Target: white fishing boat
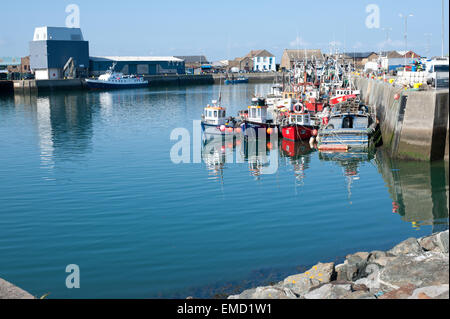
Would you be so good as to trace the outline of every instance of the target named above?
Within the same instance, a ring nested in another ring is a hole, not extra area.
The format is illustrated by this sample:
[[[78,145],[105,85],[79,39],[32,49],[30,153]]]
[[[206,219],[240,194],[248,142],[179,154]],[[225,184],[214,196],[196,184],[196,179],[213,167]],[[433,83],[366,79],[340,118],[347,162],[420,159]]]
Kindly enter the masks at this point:
[[[86,79],[86,84],[88,88],[93,89],[115,89],[134,88],[147,87],[149,82],[142,77],[137,75],[124,75],[123,73],[115,72],[114,70],[116,63],[112,63],[114,64],[106,71],[106,73],[99,76],[98,79]]]

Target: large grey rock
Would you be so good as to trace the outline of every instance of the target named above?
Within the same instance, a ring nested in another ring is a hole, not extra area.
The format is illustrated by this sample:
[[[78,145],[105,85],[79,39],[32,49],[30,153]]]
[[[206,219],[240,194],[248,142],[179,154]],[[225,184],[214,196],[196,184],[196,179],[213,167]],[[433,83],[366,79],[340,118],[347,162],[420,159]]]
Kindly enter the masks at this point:
[[[419,239],[419,243],[422,248],[426,251],[440,252],[444,253],[448,253],[448,251],[449,231],[447,229],[447,231],[435,234]]]
[[[396,258],[398,257],[389,257],[385,256],[387,257],[380,257],[371,261],[371,264],[376,265],[380,267],[384,267],[390,262]]]
[[[424,251],[432,251],[436,252],[441,250],[440,249],[437,243],[437,235],[432,235],[434,236],[429,236],[419,239],[418,241],[420,245]]]
[[[256,291],[256,288],[251,288],[253,289],[244,290],[241,294],[235,295],[231,295],[227,298],[230,299],[252,299],[252,297]]]
[[[427,296],[431,298],[438,298],[444,296],[448,296],[449,292],[449,287],[448,283],[443,285],[431,286],[419,288],[414,290],[412,294],[408,299],[419,299],[421,295],[421,294],[425,294]]]
[[[387,291],[389,292],[382,294],[384,295],[379,296],[379,299],[406,299],[410,297],[413,293],[413,292],[416,288],[416,286],[412,284],[408,284],[393,290]]]
[[[439,254],[434,254],[429,252],[419,256],[400,256],[392,260],[381,270],[379,279],[382,286],[393,289],[397,289],[408,284],[412,284],[418,287],[422,287],[445,284],[449,284],[449,262],[448,258]]]
[[[329,283],[332,279],[334,275],[334,263],[319,263],[306,272],[302,274],[295,275],[287,277],[281,284],[284,287],[292,290],[296,294],[300,296],[306,293],[311,289],[325,283]]]
[[[388,254],[394,255],[394,256],[415,255],[419,255],[423,253],[423,250],[419,243],[417,239],[413,238],[409,238],[388,251]]]
[[[353,281],[366,276],[367,274],[365,271],[370,254],[366,252],[360,252],[355,254],[347,256],[344,263],[337,266],[336,265],[337,280],[342,281]]]
[[[439,233],[437,236],[437,243],[442,253],[449,253],[449,232],[447,229],[447,231]]]
[[[321,286],[311,291],[304,295],[304,299],[339,299],[343,298],[351,293],[351,284],[337,285],[329,283]]]
[[[368,261],[371,262],[374,260],[379,259],[377,258],[382,258],[387,256],[386,252],[380,251],[372,251],[370,254]]]
[[[288,288],[280,288],[272,286],[266,287],[260,287],[244,291],[243,293],[239,295],[229,296],[228,299],[294,299],[298,297]]]
[[[12,284],[11,283],[0,278],[0,299],[35,299],[35,297],[22,289]]]
[[[367,291],[356,291],[347,294],[340,298],[341,299],[376,299],[375,295],[374,294]]]

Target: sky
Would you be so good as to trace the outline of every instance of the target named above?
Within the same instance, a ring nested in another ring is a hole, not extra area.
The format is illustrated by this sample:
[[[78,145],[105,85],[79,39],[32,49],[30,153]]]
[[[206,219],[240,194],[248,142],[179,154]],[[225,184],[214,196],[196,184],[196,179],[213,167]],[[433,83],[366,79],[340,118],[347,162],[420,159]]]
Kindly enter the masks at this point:
[[[341,1],[323,0],[313,1],[291,0],[239,0],[218,1],[214,0],[172,0],[168,1],[138,0],[117,1],[95,0],[48,0],[28,1],[3,1],[1,8],[3,13],[0,22],[0,57],[11,56],[25,56],[29,54],[29,43],[32,39],[35,26],[66,26],[66,20],[71,13],[66,13],[66,7],[72,3],[79,7],[80,24],[84,37],[89,42],[90,56],[125,55],[159,56],[188,55],[205,55],[211,61],[230,59],[246,55],[250,50],[266,49],[280,60],[284,49],[321,49],[329,53],[331,44],[341,52],[361,52],[387,50],[405,50],[404,21],[398,14],[414,14],[408,20],[408,49],[427,56],[441,55],[441,0],[347,0]],[[448,25],[449,17],[448,0],[445,0],[445,54],[448,54]]]

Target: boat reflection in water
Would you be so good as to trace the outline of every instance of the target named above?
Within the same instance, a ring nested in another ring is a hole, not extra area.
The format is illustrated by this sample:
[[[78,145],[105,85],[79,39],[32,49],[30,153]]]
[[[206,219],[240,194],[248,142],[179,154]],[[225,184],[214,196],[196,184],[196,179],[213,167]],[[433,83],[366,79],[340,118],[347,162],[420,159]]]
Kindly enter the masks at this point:
[[[234,158],[234,151],[241,143],[240,139],[237,139],[232,136],[206,135],[204,133],[202,144],[202,159],[206,166],[209,172],[210,179],[215,179],[219,180],[223,183],[223,172],[226,163],[232,163]]]
[[[278,138],[272,138],[269,140],[265,138],[246,138],[241,138],[242,146],[240,149],[241,155],[248,163],[249,169],[251,176],[255,177],[255,180],[260,180],[262,175],[270,175],[274,174],[278,171],[279,155],[279,143]]]
[[[248,163],[250,174],[259,180],[262,175],[269,175],[274,174],[278,171],[279,152],[278,139],[274,139],[266,140],[265,138],[255,139],[256,138],[249,139],[242,136],[229,136],[209,135],[203,134],[202,153],[202,159],[213,178],[217,178],[223,181],[223,170],[227,164],[241,164]]]
[[[346,179],[347,183],[347,187],[348,199],[351,205],[352,187],[353,182],[360,179],[359,172],[359,168],[361,163],[365,162],[369,162],[374,159],[375,153],[373,152],[336,152],[331,151],[327,152],[319,152],[319,159],[325,161],[332,161],[337,163],[341,166],[343,170],[343,174]]]
[[[281,143],[281,157],[287,158],[293,167],[296,180],[296,185],[304,186],[305,170],[308,169],[311,161],[311,155],[316,149],[311,148],[310,144],[304,141],[294,141],[283,139]]]

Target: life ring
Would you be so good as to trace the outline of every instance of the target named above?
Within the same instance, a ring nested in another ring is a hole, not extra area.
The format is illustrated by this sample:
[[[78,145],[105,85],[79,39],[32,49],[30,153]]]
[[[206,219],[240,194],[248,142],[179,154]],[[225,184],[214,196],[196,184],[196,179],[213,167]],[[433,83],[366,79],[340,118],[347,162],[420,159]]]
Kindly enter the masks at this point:
[[[294,105],[294,111],[297,112],[304,113],[304,111],[305,109],[303,104],[302,103],[298,103]]]

